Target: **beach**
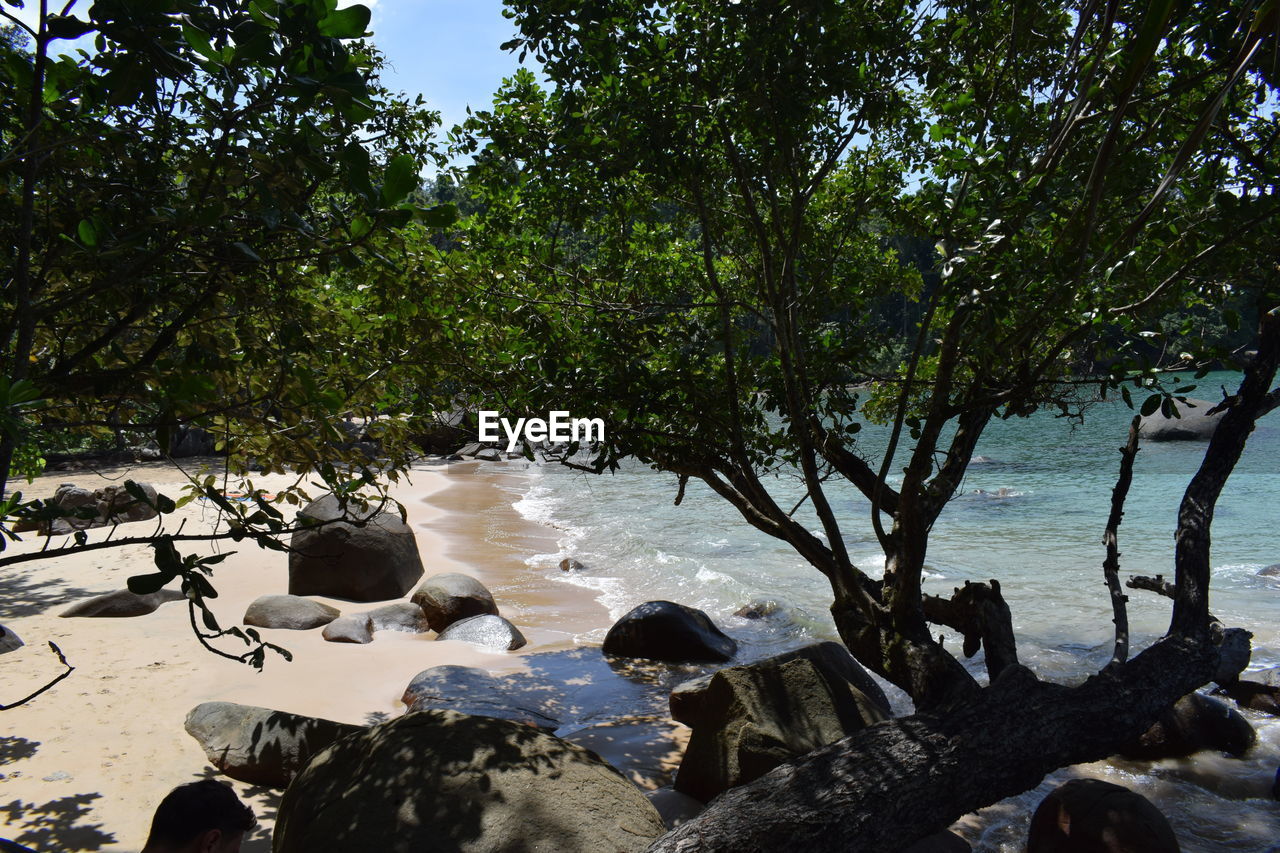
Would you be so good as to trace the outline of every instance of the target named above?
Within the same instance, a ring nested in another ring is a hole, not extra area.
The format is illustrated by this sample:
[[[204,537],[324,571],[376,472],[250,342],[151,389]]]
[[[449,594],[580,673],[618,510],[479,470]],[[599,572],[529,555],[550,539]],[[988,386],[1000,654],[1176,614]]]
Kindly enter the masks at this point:
[[[404,713],[400,698],[412,676],[429,667],[456,663],[519,679],[533,665],[542,680],[600,683],[598,711],[563,735],[588,745],[644,788],[666,782],[678,756],[683,727],[666,720],[647,691],[647,709],[628,708],[626,698],[637,682],[613,675],[590,640],[610,625],[609,613],[589,589],[564,583],[528,565],[530,555],[555,550],[555,531],[521,517],[511,506],[522,488],[524,462],[493,463],[419,464],[390,493],[406,507],[427,576],[462,571],[489,586],[501,610],[530,641],[518,652],[492,653],[455,641],[435,642],[435,635],[379,631],[367,646],[325,642],[319,629],[300,631],[261,629],[264,638],[291,651],[291,663],[269,653],[263,672],[213,655],[197,644],[184,602],[167,603],[151,614],[128,618],[59,618],[58,614],[80,600],[124,587],[129,576],[148,572],[153,560],[146,545],[131,545],[11,566],[0,579],[0,620],[26,643],[3,658],[0,668],[0,702],[11,703],[57,675],[62,669],[45,643],[55,641],[76,671],[45,694],[4,714],[5,732],[0,738],[0,834],[41,851],[140,851],[156,804],[177,784],[208,777],[223,778],[253,807],[260,824],[243,848],[249,853],[267,852],[279,791],[238,783],[220,776],[182,726],[187,713],[201,701],[228,701],[356,724],[372,724]],[[199,552],[236,551],[216,568],[212,580],[220,595],[210,605],[223,625],[241,624],[246,607],[258,596],[288,591],[287,554],[223,540],[217,543],[182,543]],[[144,463],[132,468],[51,472],[23,490],[29,496],[50,495],[64,481],[92,489],[133,477],[176,496],[183,472],[165,463]],[[213,527],[217,511],[198,499],[165,519],[168,530],[182,524],[186,533]],[[122,524],[114,538],[148,534],[156,522]],[[312,597],[348,612],[368,611],[379,605]],[[40,548],[43,537],[26,534],[9,552]],[[284,477],[255,478],[257,488],[281,489]],[[109,527],[89,531],[90,543],[107,536]],[[235,639],[223,638],[221,647],[237,652]],[[623,702],[607,706],[620,685]]]

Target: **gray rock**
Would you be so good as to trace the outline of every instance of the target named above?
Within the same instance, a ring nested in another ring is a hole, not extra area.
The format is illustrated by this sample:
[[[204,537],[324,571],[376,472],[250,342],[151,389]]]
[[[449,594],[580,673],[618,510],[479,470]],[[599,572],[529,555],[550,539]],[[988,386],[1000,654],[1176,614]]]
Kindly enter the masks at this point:
[[[876,700],[860,690],[853,682],[870,680],[863,673],[851,680],[844,665],[827,663],[840,658],[821,646],[836,646],[832,643],[819,645],[809,656],[798,654],[784,655],[747,665],[725,668],[672,693],[672,716],[691,726],[692,732],[675,781],[675,789],[705,803],[724,791],[752,781],[790,759],[826,745],[889,717],[882,693]]]
[[[485,447],[475,453],[473,458],[482,461],[499,461],[504,458],[504,454],[498,448],[490,447]]]
[[[373,627],[368,614],[352,614],[344,616],[340,616],[325,624],[322,633],[323,639],[330,642],[363,644],[367,644],[373,640]]]
[[[210,763],[227,776],[251,784],[285,788],[314,755],[343,737],[363,731],[364,727],[229,702],[206,702],[195,707],[186,717],[185,729],[203,748]]]
[[[296,630],[306,630],[326,625],[340,616],[340,611],[328,605],[295,595],[273,594],[259,597],[248,606],[243,619],[244,624],[257,627]]]
[[[137,499],[122,486],[112,485],[91,491],[71,484],[60,484],[51,501],[65,511],[83,513],[91,508],[94,512],[92,517],[65,517],[52,520],[48,528],[50,535],[68,535],[76,531],[155,518],[159,513],[153,506],[157,499],[157,490],[148,483],[138,483],[151,505]]]
[[[176,589],[162,589],[154,593],[139,595],[127,590],[119,590],[99,595],[76,604],[59,614],[62,618],[85,617],[116,618],[141,616],[152,613],[162,605],[169,602],[186,600],[184,595]]]
[[[511,720],[549,731],[559,728],[560,721],[545,713],[533,692],[502,681],[485,671],[471,667],[452,665],[431,667],[417,674],[407,687],[401,699],[409,712],[429,710],[451,710],[467,714]]]
[[[1151,441],[1204,441],[1210,438],[1225,412],[1219,412],[1211,416],[1206,414],[1216,404],[1201,400],[1197,400],[1188,398],[1185,403],[1177,403],[1179,418],[1166,418],[1158,411],[1151,415],[1143,417],[1140,426],[1140,434],[1143,439]]]
[[[1275,563],[1267,566],[1257,572],[1257,576],[1272,578],[1280,577],[1280,563]]]
[[[14,651],[24,645],[23,641],[11,630],[0,624],[0,654],[2,654]]]
[[[412,596],[412,603],[420,607],[425,614],[431,629],[440,632],[458,620],[479,615],[497,615],[499,611],[491,593],[483,584],[468,575],[457,573],[440,573],[432,576],[419,586]]]
[[[586,566],[578,560],[571,558],[564,558],[559,563],[559,567],[561,571],[568,572],[578,572],[586,570]]]
[[[662,787],[644,793],[646,797],[658,812],[668,830],[672,829],[698,816],[707,807],[703,803],[670,787]]]
[[[1235,701],[1238,706],[1273,716],[1280,716],[1280,686],[1271,685],[1242,679],[1230,683],[1215,691],[1215,695],[1224,695]]]
[[[738,617],[753,620],[771,619],[785,614],[785,607],[779,602],[772,599],[755,599],[735,611],[734,615]]]
[[[503,617],[488,614],[466,618],[453,623],[437,636],[436,640],[454,640],[466,642],[491,650],[516,650],[526,645],[527,640],[515,626]]]
[[[375,505],[362,511],[350,505],[345,518],[336,496],[329,495],[308,505],[298,516],[324,523],[316,527],[296,531],[292,536],[289,560],[289,592],[296,595],[317,595],[364,602],[392,600],[404,596],[422,576],[424,572],[414,533],[395,512],[378,511]]]
[[[1181,698],[1135,743],[1119,752],[1124,757],[1143,760],[1152,760],[1188,756],[1202,750],[1215,750],[1237,756],[1243,755],[1256,741],[1256,734],[1253,728],[1241,714],[1222,701],[1195,692]]]
[[[1026,847],[1027,853],[1178,853],[1180,848],[1171,827],[1161,812],[1144,797],[1121,786],[1095,779],[1073,779],[1055,789],[1041,803],[1032,817]]]
[[[610,655],[651,659],[672,662],[726,662],[737,652],[736,642],[719,630],[704,612],[676,603],[661,600],[647,602],[628,612],[611,627],[604,641],[603,652]]]
[[[396,602],[369,611],[367,615],[374,631],[390,630],[411,633],[426,633],[430,628],[426,615],[420,606],[411,602]]]
[[[486,449],[486,445],[476,442],[472,442],[464,445],[456,451],[456,455],[465,458],[469,458],[473,457],[482,450]]]
[[[509,853],[542,850],[564,853],[639,853],[665,830],[659,814],[633,785],[589,752],[530,727],[509,721],[445,711],[425,711],[410,714],[343,739],[315,757],[287,789],[279,807],[273,842],[273,853],[349,853],[356,850],[396,853],[425,850],[449,850],[461,853]]]
[[[776,667],[793,660],[802,658],[810,661],[827,676],[845,681],[873,701],[885,715],[891,715],[891,706],[881,687],[842,644],[828,641],[813,644],[756,662],[752,667]],[[670,706],[673,718],[691,725],[700,718],[700,708],[714,672],[680,683],[670,694]]]

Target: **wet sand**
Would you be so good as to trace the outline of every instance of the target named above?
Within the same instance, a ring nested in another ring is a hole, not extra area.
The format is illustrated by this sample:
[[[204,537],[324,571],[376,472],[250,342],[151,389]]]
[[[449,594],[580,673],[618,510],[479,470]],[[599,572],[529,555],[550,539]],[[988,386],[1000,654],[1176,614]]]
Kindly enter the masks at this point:
[[[125,587],[126,579],[153,566],[149,547],[132,545],[0,568],[0,620],[27,644],[0,659],[0,702],[9,703],[35,689],[61,670],[45,642],[57,643],[76,670],[68,678],[27,705],[0,713],[0,834],[41,851],[139,851],[145,839],[154,805],[176,784],[216,775],[198,744],[182,728],[187,712],[202,701],[231,701],[358,724],[375,723],[405,712],[399,696],[415,674],[433,665],[458,664],[480,667],[515,683],[549,686],[563,697],[568,724],[559,733],[596,751],[644,788],[667,783],[688,730],[666,718],[664,692],[681,671],[615,671],[582,636],[608,626],[610,616],[590,592],[526,564],[529,555],[555,552],[555,532],[522,518],[510,505],[520,495],[523,463],[421,465],[391,493],[407,507],[427,576],[448,570],[469,573],[490,587],[501,611],[519,627],[530,643],[517,653],[489,653],[460,642],[436,642],[434,636],[382,631],[367,646],[324,642],[319,631],[262,630],[264,638],[293,652],[292,663],[270,655],[262,672],[204,651],[192,635],[186,605],[173,602],[146,616],[119,619],[59,618],[57,614],[86,597]],[[185,543],[191,551],[236,550],[212,576],[220,595],[210,605],[224,625],[239,624],[248,604],[262,594],[287,592],[287,555],[241,543]],[[232,783],[259,816],[260,827],[244,846],[246,853],[266,852],[280,792]],[[28,495],[48,495],[63,481],[91,488],[124,480],[124,468],[99,472],[56,472],[23,489]],[[217,515],[199,499],[166,519],[189,533],[212,526]],[[182,472],[160,462],[135,466],[128,475],[177,492]],[[113,537],[145,535],[155,528],[155,521],[120,526]],[[315,597],[348,613],[379,606]],[[39,549],[42,538],[27,534],[6,553]],[[278,490],[286,479],[258,478],[253,485]],[[88,532],[92,543],[108,535],[106,528]]]

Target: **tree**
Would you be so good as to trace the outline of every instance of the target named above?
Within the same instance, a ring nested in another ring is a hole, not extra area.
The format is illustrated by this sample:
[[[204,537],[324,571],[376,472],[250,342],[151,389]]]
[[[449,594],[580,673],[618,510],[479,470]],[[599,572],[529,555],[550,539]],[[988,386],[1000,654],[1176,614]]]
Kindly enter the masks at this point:
[[[880,849],[909,842],[972,810],[1032,786],[1055,767],[1106,757],[1184,693],[1240,670],[1219,666],[1238,637],[1212,621],[1207,610],[1211,510],[1256,420],[1280,399],[1271,388],[1280,351],[1280,282],[1268,238],[1276,213],[1274,5],[1224,11],[1168,2],[1017,4],[830,2],[513,3],[518,48],[541,61],[550,92],[522,71],[472,123],[477,162],[467,179],[482,208],[465,234],[475,305],[499,317],[477,332],[495,397],[519,411],[574,408],[607,418],[608,441],[569,463],[602,472],[627,455],[708,485],[755,527],[791,545],[830,582],[836,628],[858,661],[911,694],[917,715],[866,731],[730,793],[654,849]],[[1041,682],[1018,661],[1012,621],[997,582],[970,585],[949,599],[923,595],[920,585],[930,529],[956,491],[986,424],[1048,408],[1076,417],[1090,394],[1147,389],[1142,411],[1173,410],[1186,387],[1169,387],[1136,346],[1148,324],[1175,307],[1210,306],[1241,290],[1258,306],[1258,351],[1184,499],[1178,525],[1177,594],[1168,636],[1130,660],[1118,640],[1114,664],[1076,689]],[[882,580],[851,563],[833,502],[861,493],[887,561]],[[819,536],[769,489],[772,475],[798,471]],[[892,438],[880,460],[868,460],[857,442],[858,414],[888,421]],[[961,632],[966,656],[985,650],[985,685],[932,635],[931,624]],[[900,361],[885,358],[901,341],[886,308],[905,301],[916,323]],[[893,247],[904,240],[936,243],[937,261],[923,268],[905,263]]]
[[[391,287],[406,250],[403,233],[450,221],[452,206],[423,207],[412,200],[423,164],[435,155],[430,134],[439,117],[377,83],[381,56],[364,40],[371,13],[364,5],[337,8],[337,0],[97,0],[84,11],[71,1],[57,14],[42,0],[33,27],[0,8],[10,27],[0,45],[0,243],[5,270],[0,309],[0,488],[4,536],[15,539],[14,525],[47,522],[65,511],[5,490],[13,476],[38,472],[51,436],[152,438],[165,453],[179,427],[195,424],[214,433],[233,478],[256,470],[316,474],[345,499],[386,499],[365,455],[340,446],[339,416],[346,411],[369,419],[383,443],[382,471],[393,478],[411,456],[412,413],[430,410],[430,402],[409,397],[430,387],[430,376],[403,363],[406,327],[419,312]],[[310,497],[300,485],[247,504],[226,501],[211,476],[194,480],[185,497],[162,496],[153,504],[164,515],[200,494],[218,502],[225,526],[207,535],[161,529],[140,538],[156,544],[156,573],[130,584],[143,593],[180,579],[196,616],[215,637],[224,634],[202,601],[215,593],[205,577],[216,559],[179,554],[182,541],[228,538],[280,549],[292,526],[276,504],[298,504]],[[83,535],[40,554],[0,555],[0,566],[137,541],[139,536],[91,543]],[[265,646],[254,637],[242,659],[260,666]],[[81,48],[58,53],[70,39]],[[153,502],[138,488],[135,500]]]

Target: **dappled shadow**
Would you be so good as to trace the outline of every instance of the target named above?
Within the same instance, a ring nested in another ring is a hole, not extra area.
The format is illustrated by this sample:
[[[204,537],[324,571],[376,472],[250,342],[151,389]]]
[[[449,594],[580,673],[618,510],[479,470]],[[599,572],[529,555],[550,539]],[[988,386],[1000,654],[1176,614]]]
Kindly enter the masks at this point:
[[[32,757],[36,752],[41,743],[15,736],[0,736],[0,766],[5,765]]]
[[[83,851],[96,851],[116,841],[114,834],[101,832],[101,824],[81,823],[82,819],[89,813],[93,801],[102,798],[99,792],[62,797],[40,805],[15,799],[0,807],[0,814],[4,815],[11,840],[41,851],[58,851],[62,853],[79,853]]]
[[[38,615],[56,607],[69,605],[79,600],[98,594],[101,590],[95,591],[72,585],[60,578],[41,577],[36,573],[10,571],[0,575],[0,621],[14,618]]]
[[[279,852],[349,849],[376,850],[489,846],[516,831],[527,849],[585,850],[610,848],[606,838],[621,831],[644,831],[645,805],[636,791],[586,751],[572,747],[532,727],[500,719],[428,711],[409,714],[361,735],[341,740],[311,764],[285,794],[275,840]],[[599,834],[598,845],[583,846]]]

